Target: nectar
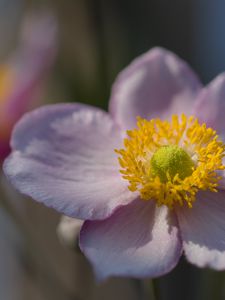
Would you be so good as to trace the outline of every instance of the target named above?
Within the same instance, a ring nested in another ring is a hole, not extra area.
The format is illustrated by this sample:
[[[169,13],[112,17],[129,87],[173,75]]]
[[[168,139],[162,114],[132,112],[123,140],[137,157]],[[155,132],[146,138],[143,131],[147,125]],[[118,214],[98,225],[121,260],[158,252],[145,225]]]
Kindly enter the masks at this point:
[[[124,139],[124,149],[115,150],[119,155],[119,161],[121,168],[120,172],[122,173],[124,179],[128,180],[129,184],[128,188],[132,191],[138,191],[142,200],[155,200],[158,205],[166,205],[171,208],[178,204],[182,206],[186,203],[190,208],[196,199],[196,195],[199,190],[209,190],[216,193],[221,178],[218,171],[225,169],[222,160],[224,156],[225,146],[218,138],[216,131],[211,128],[207,128],[205,124],[200,124],[197,119],[192,116],[188,118],[183,114],[180,118],[173,114],[171,122],[157,119],[153,119],[149,121],[138,117],[137,122],[137,128],[127,131],[127,138]]]

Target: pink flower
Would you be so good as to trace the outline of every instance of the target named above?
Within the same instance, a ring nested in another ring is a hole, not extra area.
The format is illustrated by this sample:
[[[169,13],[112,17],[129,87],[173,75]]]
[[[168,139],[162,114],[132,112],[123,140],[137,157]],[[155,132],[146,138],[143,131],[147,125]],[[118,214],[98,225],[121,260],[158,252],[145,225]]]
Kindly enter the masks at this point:
[[[41,86],[44,82],[46,74],[54,60],[56,49],[56,33],[57,29],[55,20],[53,16],[46,13],[35,14],[29,14],[24,21],[21,31],[19,45],[16,50],[0,67],[0,161],[2,161],[10,152],[9,142],[11,131],[14,125],[22,115],[33,107],[38,106],[37,98],[40,98]]]
[[[4,164],[5,173],[14,186],[20,191],[68,216],[85,220],[80,233],[80,247],[92,264],[98,278],[103,279],[110,276],[153,277],[169,272],[177,263],[183,251],[190,262],[200,267],[207,266],[218,270],[225,269],[225,203],[223,159],[224,154],[225,124],[224,120],[225,74],[220,75],[204,88],[185,62],[167,50],[156,48],[138,58],[119,75],[113,87],[108,114],[100,109],[81,104],[62,104],[43,107],[25,115],[17,124],[12,135],[11,144],[13,151]]]

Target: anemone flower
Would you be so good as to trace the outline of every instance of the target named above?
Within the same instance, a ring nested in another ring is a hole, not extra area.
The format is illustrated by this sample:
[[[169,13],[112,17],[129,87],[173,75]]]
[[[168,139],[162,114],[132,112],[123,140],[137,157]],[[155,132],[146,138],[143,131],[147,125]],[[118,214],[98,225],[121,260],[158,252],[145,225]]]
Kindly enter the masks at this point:
[[[41,85],[42,85],[47,72],[52,64],[55,56],[56,48],[56,34],[57,30],[56,22],[53,16],[48,13],[43,12],[38,14],[28,14],[25,19],[21,29],[19,45],[9,58],[0,65],[0,161],[2,161],[10,152],[9,142],[11,131],[14,125],[23,114],[38,104],[37,100],[41,90]]]
[[[11,139],[12,153],[3,165],[5,173],[13,185],[21,192],[70,217],[85,220],[80,233],[80,247],[92,264],[99,281],[111,276],[156,277],[168,272],[176,265],[183,251],[188,261],[200,267],[207,266],[218,270],[225,269],[225,203],[223,158],[224,154],[225,125],[224,120],[225,74],[219,75],[214,81],[204,88],[186,63],[170,52],[160,48],[156,48],[138,58],[119,75],[113,87],[108,113],[96,108],[81,104],[62,104],[43,107],[25,115],[16,125]]]

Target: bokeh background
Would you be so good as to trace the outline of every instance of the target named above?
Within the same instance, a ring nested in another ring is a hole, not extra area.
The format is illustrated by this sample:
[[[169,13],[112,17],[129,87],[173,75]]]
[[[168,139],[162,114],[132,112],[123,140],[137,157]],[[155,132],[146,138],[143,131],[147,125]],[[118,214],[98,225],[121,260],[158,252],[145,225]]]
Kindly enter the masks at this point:
[[[111,86],[117,74],[134,58],[156,45],[168,48],[186,60],[196,70],[203,82],[207,83],[219,73],[225,71],[225,40],[224,36],[225,20],[225,0],[176,0],[172,1],[164,0],[45,0],[41,1],[0,0],[0,68],[17,49],[21,39],[21,28],[25,19],[30,13],[39,15],[40,11],[50,13],[54,18],[57,25],[54,48],[47,76],[43,72],[39,82],[42,90],[35,106],[59,102],[83,102],[107,109]],[[96,284],[89,264],[76,247],[69,248],[59,241],[56,231],[61,216],[52,210],[19,195],[7,183],[2,175],[1,184],[0,207],[0,299],[7,300],[73,300],[154,299],[151,280],[142,281],[114,278],[100,285]],[[174,271],[154,282],[157,299],[169,300],[173,299],[205,299],[225,299],[225,273],[197,269],[182,259]],[[16,110],[21,105],[19,101],[15,103]],[[2,107],[0,102],[0,116]],[[47,32],[43,31],[44,38]]]

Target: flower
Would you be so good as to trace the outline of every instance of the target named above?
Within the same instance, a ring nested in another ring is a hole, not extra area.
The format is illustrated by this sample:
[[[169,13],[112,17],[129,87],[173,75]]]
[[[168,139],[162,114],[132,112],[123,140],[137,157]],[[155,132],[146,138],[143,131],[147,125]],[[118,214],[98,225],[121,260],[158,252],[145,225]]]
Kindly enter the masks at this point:
[[[75,249],[79,250],[78,245],[79,240],[79,236],[80,230],[83,224],[83,221],[78,219],[72,218],[66,216],[62,216],[60,221],[57,227],[57,234],[59,239],[62,244],[69,248]]]
[[[109,114],[97,108],[81,104],[61,104],[43,107],[25,115],[15,127],[11,141],[13,151],[4,164],[5,174],[18,190],[70,217],[85,220],[80,233],[80,247],[92,264],[98,278],[103,279],[109,276],[156,277],[168,272],[176,265],[183,251],[188,261],[200,267],[207,266],[218,270],[225,269],[225,210],[224,151],[225,127],[224,118],[225,74],[220,75],[204,88],[186,63],[170,52],[160,48],[155,48],[138,58],[119,75],[113,87],[109,108]]]
[[[9,142],[11,131],[14,125],[23,114],[38,104],[37,100],[40,96],[41,88],[41,84],[43,84],[46,73],[53,63],[56,51],[56,38],[57,28],[55,18],[50,14],[45,12],[34,14],[28,14],[25,19],[22,25],[19,44],[16,50],[0,67],[0,161],[3,161],[10,151]]]

